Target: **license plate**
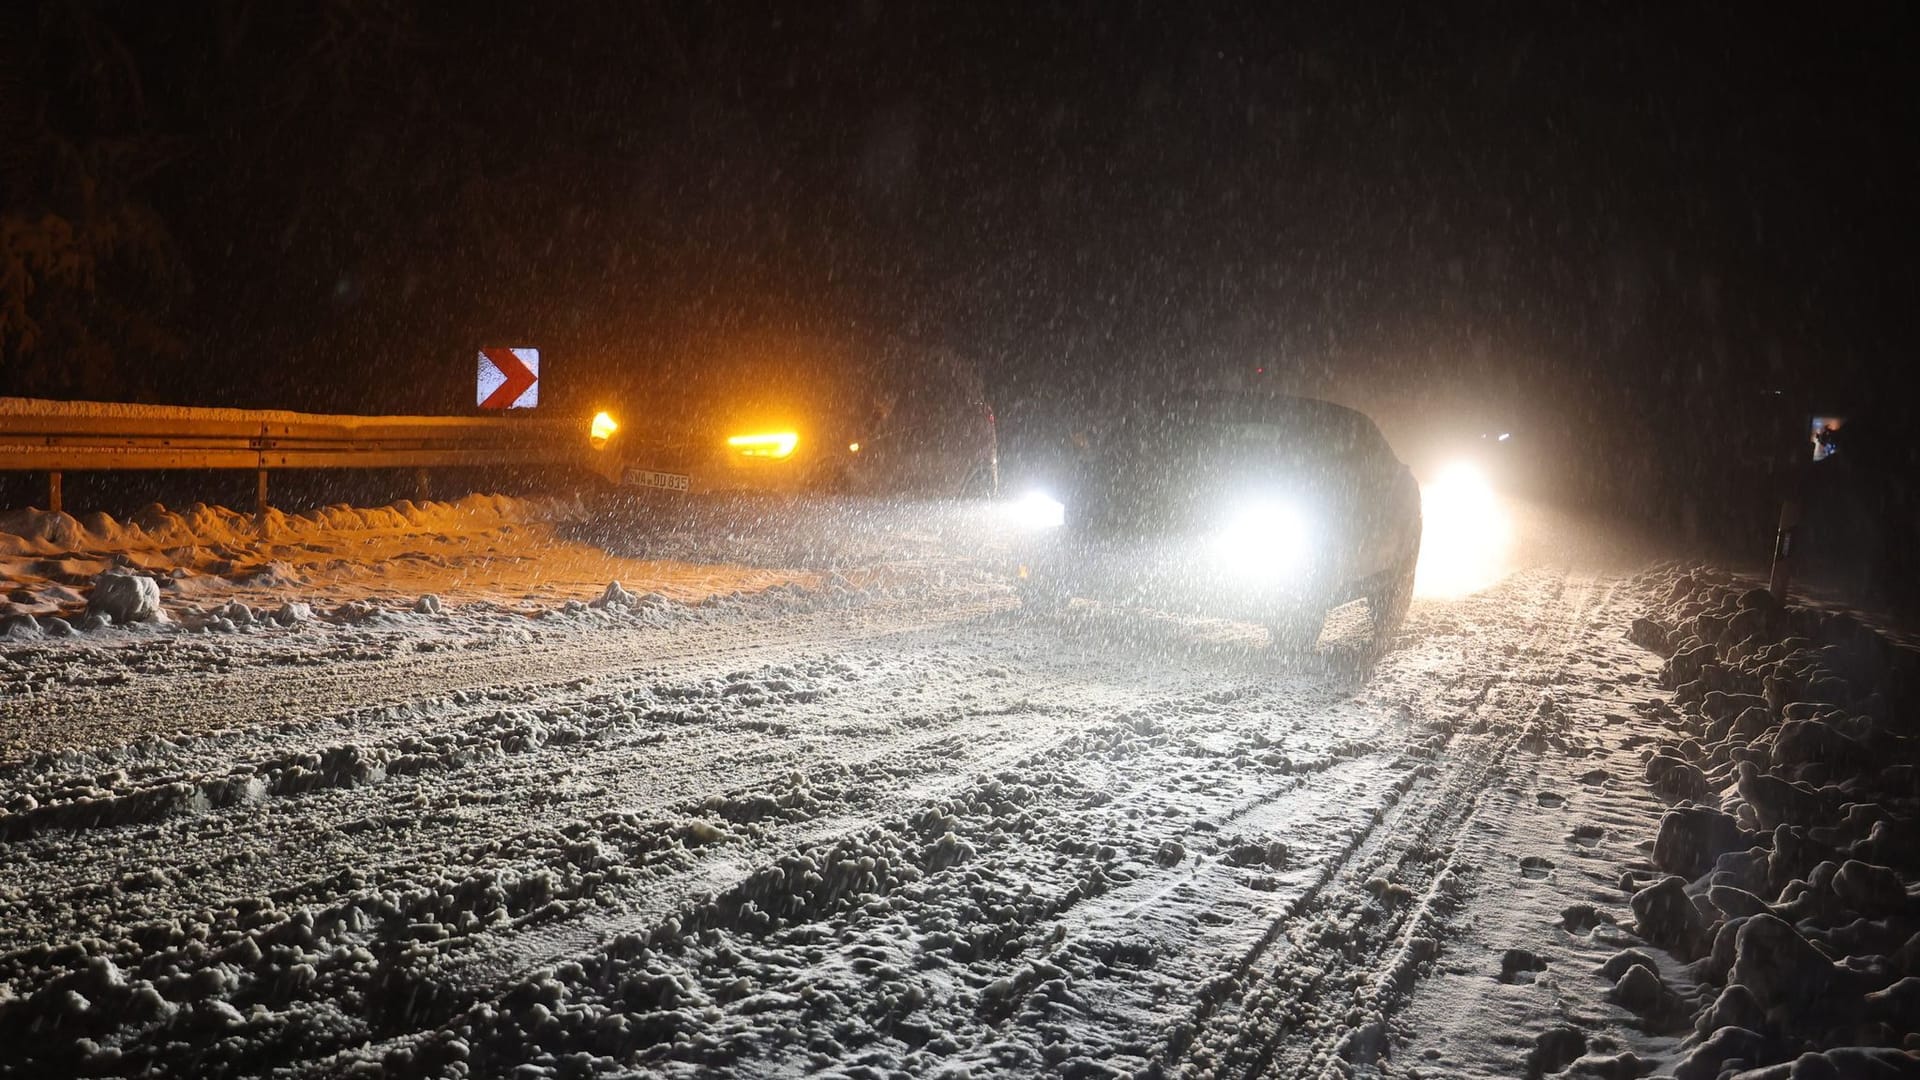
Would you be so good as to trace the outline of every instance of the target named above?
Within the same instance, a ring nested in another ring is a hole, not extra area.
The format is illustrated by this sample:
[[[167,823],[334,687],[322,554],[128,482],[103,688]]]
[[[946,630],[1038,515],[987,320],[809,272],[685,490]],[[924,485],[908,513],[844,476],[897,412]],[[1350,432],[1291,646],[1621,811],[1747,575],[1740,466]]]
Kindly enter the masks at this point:
[[[683,492],[689,489],[690,477],[686,475],[633,468],[628,468],[623,475],[623,483],[630,486],[636,486]]]

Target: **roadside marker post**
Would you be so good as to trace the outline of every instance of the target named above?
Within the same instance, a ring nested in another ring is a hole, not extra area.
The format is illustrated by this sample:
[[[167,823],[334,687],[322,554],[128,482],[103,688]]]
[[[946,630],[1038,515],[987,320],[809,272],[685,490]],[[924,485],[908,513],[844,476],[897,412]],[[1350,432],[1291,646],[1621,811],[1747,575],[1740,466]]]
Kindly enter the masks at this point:
[[[1801,504],[1798,498],[1790,498],[1783,502],[1774,545],[1769,586],[1769,591],[1776,601],[1785,601],[1790,587],[1794,559],[1797,553],[1797,531],[1801,516]]]

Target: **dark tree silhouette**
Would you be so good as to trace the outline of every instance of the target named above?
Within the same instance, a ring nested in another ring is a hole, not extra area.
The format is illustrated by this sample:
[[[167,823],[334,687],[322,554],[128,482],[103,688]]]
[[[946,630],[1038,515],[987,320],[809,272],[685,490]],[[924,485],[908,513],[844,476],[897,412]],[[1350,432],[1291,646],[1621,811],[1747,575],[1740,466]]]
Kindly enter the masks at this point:
[[[0,391],[69,396],[124,394],[143,385],[155,361],[177,357],[182,347],[170,324],[171,304],[189,285],[172,234],[145,195],[145,186],[176,152],[176,142],[150,130],[139,67],[117,33],[83,0],[44,0],[21,11],[0,38]]]

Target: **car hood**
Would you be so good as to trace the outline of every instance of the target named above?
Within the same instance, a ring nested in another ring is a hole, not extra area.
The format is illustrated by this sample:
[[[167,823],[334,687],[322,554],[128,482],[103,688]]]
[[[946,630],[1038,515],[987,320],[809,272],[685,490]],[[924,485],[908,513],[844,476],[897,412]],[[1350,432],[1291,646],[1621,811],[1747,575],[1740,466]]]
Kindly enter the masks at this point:
[[[1204,531],[1250,502],[1283,502],[1298,509],[1320,528],[1343,528],[1376,493],[1381,481],[1370,470],[1325,454],[1256,452],[1242,446],[1193,448],[1133,448],[1092,456],[1083,464],[1067,500],[1069,526],[1086,533],[1141,536]]]

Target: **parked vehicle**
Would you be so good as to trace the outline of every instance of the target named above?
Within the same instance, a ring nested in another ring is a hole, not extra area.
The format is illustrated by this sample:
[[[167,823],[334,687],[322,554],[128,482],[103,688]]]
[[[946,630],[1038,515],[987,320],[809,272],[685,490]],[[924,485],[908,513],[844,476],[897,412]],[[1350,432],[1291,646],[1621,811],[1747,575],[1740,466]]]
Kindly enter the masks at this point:
[[[998,482],[997,422],[971,365],[941,350],[895,350],[854,361],[838,358],[802,372],[771,364],[752,365],[721,380],[664,388],[595,418],[592,435],[599,472],[624,486],[682,492],[733,490],[830,492],[903,497],[945,497],[993,494]]]

